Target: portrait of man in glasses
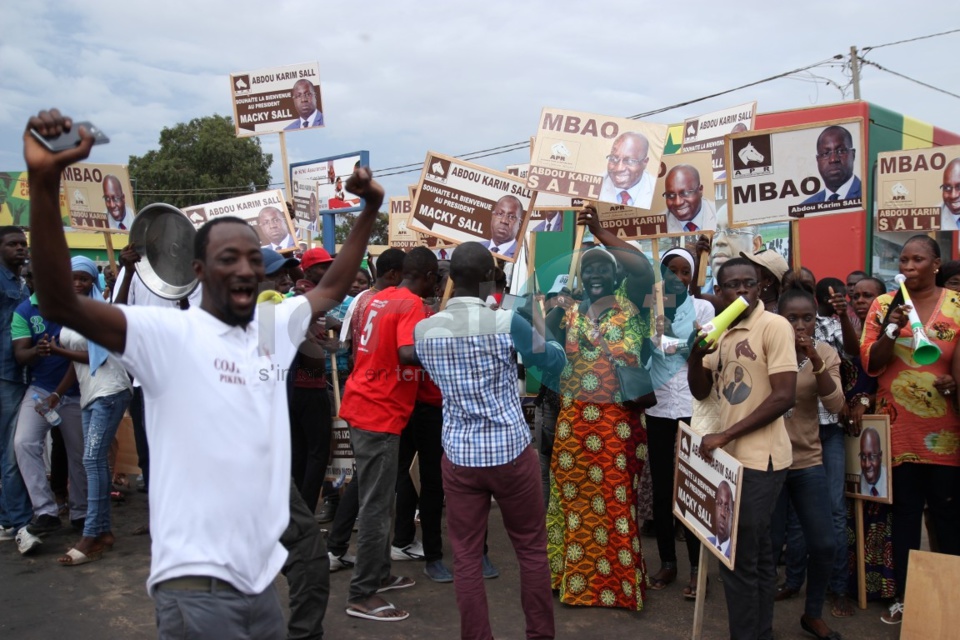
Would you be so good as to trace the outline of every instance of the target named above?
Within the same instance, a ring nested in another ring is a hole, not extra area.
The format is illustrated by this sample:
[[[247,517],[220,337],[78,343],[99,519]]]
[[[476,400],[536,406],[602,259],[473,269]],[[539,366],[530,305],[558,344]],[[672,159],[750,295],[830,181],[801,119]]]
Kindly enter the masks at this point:
[[[649,142],[643,134],[636,132],[625,132],[615,139],[607,158],[607,173],[602,180],[600,201],[646,209],[650,209],[656,182],[655,177],[646,172],[649,159]]]
[[[960,185],[960,158],[956,158],[947,164],[944,171],[941,188],[941,192],[943,203],[941,209],[941,230],[948,231],[955,231],[960,229]]]
[[[842,126],[833,125],[824,129],[817,139],[816,152],[816,159],[818,170],[824,185],[823,189],[801,203],[806,204],[850,200],[862,198],[862,188],[860,179],[853,174],[856,161],[856,151],[851,133]]]
[[[717,216],[714,202],[703,198],[703,187],[698,169],[688,164],[681,164],[672,168],[666,175],[663,196],[665,200],[667,229],[667,233],[695,233],[705,231],[717,231]]]
[[[493,254],[509,258],[513,258],[517,245],[517,237],[524,213],[522,204],[519,199],[511,195],[506,195],[499,199],[493,209],[491,223],[491,237],[486,246]]]
[[[129,230],[134,218],[134,213],[132,209],[126,206],[125,197],[119,178],[111,174],[107,174],[102,179],[103,198],[108,215],[108,223],[110,228],[114,229]]]

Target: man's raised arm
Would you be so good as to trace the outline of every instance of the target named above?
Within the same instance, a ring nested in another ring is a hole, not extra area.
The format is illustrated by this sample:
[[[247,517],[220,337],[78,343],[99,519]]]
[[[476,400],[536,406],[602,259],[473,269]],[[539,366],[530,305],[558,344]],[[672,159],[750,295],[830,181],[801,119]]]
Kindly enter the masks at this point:
[[[384,190],[372,177],[370,169],[365,167],[356,167],[351,177],[347,180],[346,189],[364,200],[364,208],[356,218],[349,235],[335,259],[321,279],[317,286],[306,294],[314,317],[337,306],[345,297],[354,280],[367,249],[369,238],[384,198]]]
[[[119,309],[76,294],[73,289],[70,256],[61,220],[59,195],[61,176],[66,167],[88,157],[95,138],[81,127],[81,142],[77,147],[57,153],[50,152],[29,133],[31,128],[46,137],[52,137],[70,129],[73,123],[55,109],[41,112],[29,120],[24,136],[24,156],[28,169],[31,210],[30,221],[32,260],[34,280],[41,312],[47,319],[75,329],[83,335],[112,351],[123,353],[126,339],[126,318]]]

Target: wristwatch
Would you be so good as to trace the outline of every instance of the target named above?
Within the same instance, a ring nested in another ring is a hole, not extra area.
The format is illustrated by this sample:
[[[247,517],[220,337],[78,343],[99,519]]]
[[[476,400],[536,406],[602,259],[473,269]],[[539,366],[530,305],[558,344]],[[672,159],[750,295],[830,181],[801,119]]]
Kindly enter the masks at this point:
[[[884,330],[885,334],[892,340],[896,340],[899,334],[899,326],[894,323],[890,323],[886,325]]]
[[[871,403],[868,396],[862,394],[859,398],[859,403],[865,407],[869,408]]]

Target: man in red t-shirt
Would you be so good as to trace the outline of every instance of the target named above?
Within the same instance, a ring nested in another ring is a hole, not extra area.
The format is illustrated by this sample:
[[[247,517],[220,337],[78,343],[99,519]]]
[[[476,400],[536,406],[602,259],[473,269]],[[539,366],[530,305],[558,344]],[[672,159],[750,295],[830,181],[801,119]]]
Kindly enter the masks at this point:
[[[405,619],[410,614],[396,608],[378,595],[378,591],[405,588],[415,584],[412,579],[392,576],[389,541],[390,515],[395,494],[400,435],[412,412],[418,391],[420,374],[414,349],[414,328],[425,316],[422,298],[433,295],[437,273],[437,259],[430,250],[420,247],[411,250],[403,262],[403,281],[396,287],[383,290],[372,298],[363,314],[359,333],[353,336],[356,352],[354,369],[346,384],[340,416],[351,425],[351,442],[355,456],[362,526],[357,539],[357,560],[351,582],[346,612],[350,616],[369,619],[394,618]]]

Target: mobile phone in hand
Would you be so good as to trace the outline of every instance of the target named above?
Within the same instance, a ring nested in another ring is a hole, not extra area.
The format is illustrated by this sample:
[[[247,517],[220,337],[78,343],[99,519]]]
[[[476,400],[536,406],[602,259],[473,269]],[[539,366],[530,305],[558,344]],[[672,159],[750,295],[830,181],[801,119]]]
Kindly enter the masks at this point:
[[[80,144],[81,140],[79,133],[79,128],[84,127],[94,138],[94,145],[105,144],[110,141],[107,135],[102,132],[98,127],[87,121],[88,122],[74,122],[71,129],[51,138],[46,137],[35,130],[31,128],[30,133],[34,138],[50,151],[55,153],[74,148]]]

